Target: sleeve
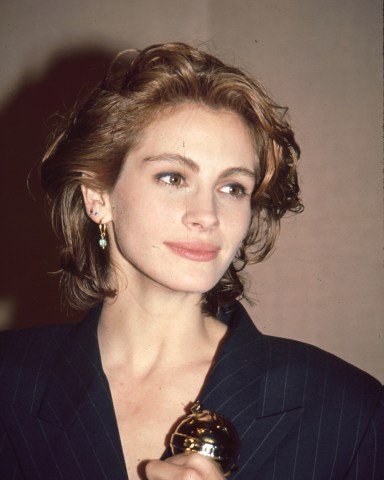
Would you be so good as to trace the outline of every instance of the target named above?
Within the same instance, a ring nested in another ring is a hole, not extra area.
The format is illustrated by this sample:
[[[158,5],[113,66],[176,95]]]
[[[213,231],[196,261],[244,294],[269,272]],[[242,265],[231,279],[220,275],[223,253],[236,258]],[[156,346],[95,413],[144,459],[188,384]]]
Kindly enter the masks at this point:
[[[381,397],[371,417],[367,428],[354,457],[349,470],[344,480],[365,480],[369,479],[376,480],[380,480],[384,479],[384,392],[382,391]]]
[[[2,424],[0,422],[0,479],[5,480],[24,480],[16,455],[12,446],[9,441],[8,436],[4,429]]]

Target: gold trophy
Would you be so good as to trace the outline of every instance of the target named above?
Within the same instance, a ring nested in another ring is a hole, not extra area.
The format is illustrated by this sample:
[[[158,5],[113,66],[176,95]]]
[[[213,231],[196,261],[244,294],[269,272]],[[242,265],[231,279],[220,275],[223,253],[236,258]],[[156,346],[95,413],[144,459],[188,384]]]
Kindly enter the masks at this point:
[[[171,438],[170,446],[173,455],[186,452],[196,452],[207,457],[211,458],[219,464],[223,472],[224,476],[228,476],[236,467],[236,460],[239,452],[240,442],[235,428],[229,420],[217,413],[207,410],[203,410],[201,403],[197,402],[191,407],[191,414],[186,417],[177,427]]]

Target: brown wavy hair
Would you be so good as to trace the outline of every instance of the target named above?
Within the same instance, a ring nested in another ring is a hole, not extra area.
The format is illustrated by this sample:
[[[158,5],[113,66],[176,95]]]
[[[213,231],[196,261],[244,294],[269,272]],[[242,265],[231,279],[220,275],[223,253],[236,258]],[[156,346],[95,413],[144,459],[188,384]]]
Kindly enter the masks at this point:
[[[234,261],[217,285],[203,295],[202,308],[205,313],[216,314],[218,307],[242,296],[244,288],[238,273],[248,264],[262,261],[273,248],[279,231],[280,220],[286,212],[300,212],[303,207],[300,199],[296,167],[300,151],[286,117],[287,109],[276,105],[261,84],[239,69],[225,64],[213,56],[198,49],[182,43],[170,43],[148,47],[141,51],[128,51],[118,55],[109,68],[105,78],[84,100],[72,109],[54,134],[41,165],[41,180],[54,229],[60,244],[61,288],[67,303],[75,309],[87,309],[109,297],[114,297],[116,292],[109,283],[110,260],[108,250],[100,250],[97,240],[99,231],[96,224],[87,217],[81,192],[82,184],[99,191],[110,191],[115,185],[125,157],[140,140],[142,132],[163,109],[185,102],[195,102],[216,109],[225,109],[237,113],[249,127],[260,163],[256,185],[251,198],[252,218],[248,233]]]

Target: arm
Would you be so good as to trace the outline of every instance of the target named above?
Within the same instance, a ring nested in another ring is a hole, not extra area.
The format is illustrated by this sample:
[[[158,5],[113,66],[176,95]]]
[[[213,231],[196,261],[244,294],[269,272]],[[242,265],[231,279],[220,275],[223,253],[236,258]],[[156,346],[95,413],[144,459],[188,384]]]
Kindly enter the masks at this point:
[[[10,480],[23,480],[23,476],[21,471],[19,467],[18,461],[13,448],[9,441],[8,437],[1,423],[0,424],[0,478]]]
[[[362,440],[359,446],[344,480],[367,480],[365,479],[379,480],[384,479],[384,395],[384,391],[374,411]]]

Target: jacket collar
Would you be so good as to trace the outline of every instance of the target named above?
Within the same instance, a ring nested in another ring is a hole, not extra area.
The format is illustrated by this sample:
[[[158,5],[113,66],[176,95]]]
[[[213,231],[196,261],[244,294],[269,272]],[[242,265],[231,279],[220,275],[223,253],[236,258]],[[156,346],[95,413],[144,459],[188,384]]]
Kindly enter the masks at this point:
[[[251,478],[299,419],[302,412],[300,388],[286,382],[289,354],[284,347],[280,353],[276,342],[258,332],[242,305],[237,302],[221,311],[220,319],[230,327],[199,397],[204,408],[219,412],[231,420],[237,429],[241,442],[238,476],[242,478]],[[88,415],[94,431],[92,435],[107,436],[112,440],[107,449],[104,442],[99,442],[99,459],[108,463],[112,457],[119,463],[122,472],[126,473],[118,429],[107,379],[103,373],[97,337],[97,328],[100,310],[96,308],[66,339],[57,356],[57,361],[53,366],[50,379],[38,413],[41,419],[58,425],[76,434],[76,430],[82,427],[78,420]],[[304,384],[299,380],[298,385]]]
[[[108,382],[102,368],[97,335],[97,329],[100,312],[100,307],[89,313],[85,320],[75,328],[73,332],[67,336],[57,356],[57,361],[53,366],[48,384],[37,414],[42,421],[57,425],[65,434],[70,444],[76,446],[76,453],[79,458],[86,458],[90,455],[89,450],[92,444],[92,458],[97,459],[97,464],[90,468],[100,468],[94,472],[102,471],[108,478],[123,480],[128,478],[117,424],[111,395]],[[79,442],[79,438],[84,438],[84,431],[89,437],[89,443],[85,445]]]
[[[78,415],[79,411],[88,403],[96,392],[97,398],[104,397],[104,401],[111,398],[107,381],[102,369],[97,336],[97,328],[100,308],[90,312],[82,323],[76,326],[72,332],[67,336],[56,356],[56,361],[52,367],[46,389],[38,413],[40,417],[64,427],[71,423]]]
[[[299,419],[302,413],[302,392],[303,378],[295,382],[287,382],[290,361],[287,349],[287,342],[262,335],[256,328],[242,305],[237,302],[222,311],[220,317],[229,327],[229,332],[205,385],[200,398],[204,408],[219,412],[232,421],[240,437],[241,447],[237,473],[233,477],[252,478]]]

